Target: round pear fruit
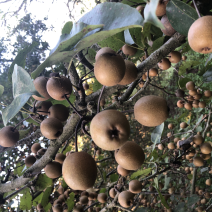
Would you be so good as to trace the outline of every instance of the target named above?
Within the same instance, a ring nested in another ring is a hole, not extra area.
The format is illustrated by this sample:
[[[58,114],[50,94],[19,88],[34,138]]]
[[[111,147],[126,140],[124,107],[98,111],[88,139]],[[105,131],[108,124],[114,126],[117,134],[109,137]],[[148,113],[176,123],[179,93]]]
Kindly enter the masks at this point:
[[[31,155],[30,155],[26,157],[25,162],[25,163],[27,167],[31,167],[36,161],[36,160],[35,156]]]
[[[115,54],[106,53],[101,55],[100,55],[94,66],[94,74],[99,83],[106,86],[113,86],[118,84],[123,78],[125,74],[126,66],[123,58],[119,55]]]
[[[58,119],[54,118],[47,118],[45,119],[41,122],[40,127],[41,132],[43,135],[44,136],[49,139],[56,139],[62,134],[63,130],[63,125]]]
[[[122,113],[118,111],[114,110],[106,110],[99,113],[92,119],[90,127],[90,133],[93,140],[97,146],[105,150],[111,151],[117,149],[127,141],[129,137],[130,133],[130,126],[128,121],[125,115]]]
[[[212,44],[211,40],[212,28],[212,16],[204,16],[202,17],[197,19],[191,26],[188,33],[188,41],[191,48],[195,51],[199,53],[207,54],[212,52]]]
[[[142,185],[140,181],[138,180],[132,180],[131,182],[130,180],[129,187],[129,191],[135,194],[140,193],[142,190]]]
[[[122,191],[119,195],[118,197],[118,201],[121,206],[126,208],[130,207],[133,202],[134,196],[134,194],[129,191]]]
[[[166,5],[168,4],[169,0],[159,0],[158,5],[156,9],[156,16],[160,17],[166,14]]]
[[[37,153],[42,147],[41,148],[40,143],[34,143],[31,147],[31,152],[35,154],[37,154]]]
[[[101,203],[106,203],[107,201],[107,195],[104,193],[100,193],[99,195],[98,193],[97,200]]]
[[[164,15],[161,20],[161,22],[163,25],[165,29],[161,29],[161,30],[165,35],[170,36],[174,35],[176,32],[175,30],[170,23],[167,16],[165,15]]]
[[[61,104],[56,104],[52,106],[51,106],[48,111],[49,112],[48,115],[49,118],[55,118],[61,121],[62,122],[66,121],[69,115],[69,109],[65,106]]]
[[[130,172],[130,171],[125,169],[119,165],[117,167],[117,173],[124,177],[126,177]]]
[[[62,165],[59,163],[55,161],[48,163],[45,167],[44,169],[45,173],[49,178],[54,179],[60,177],[62,173]]]
[[[41,101],[45,101],[49,99],[50,97],[50,96],[47,91],[46,86],[48,80],[49,79],[43,76],[39,76],[41,77],[37,77],[33,82],[33,83],[35,87],[35,88],[42,97],[39,97],[35,95],[32,95],[32,97],[36,100]]]
[[[158,69],[156,68],[151,68],[149,71],[149,76],[152,77],[159,75],[158,74]]]
[[[194,136],[193,141],[196,145],[200,145],[204,142],[204,138],[200,135],[198,135],[198,134]]]
[[[122,48],[123,53],[126,55],[130,56],[134,56],[136,54],[137,50],[137,48],[134,48],[137,46],[135,44],[131,45],[125,44]]]
[[[64,179],[66,183],[71,189],[78,190],[85,190],[93,186],[95,182],[97,175],[97,169],[95,161],[92,157],[92,156],[85,152],[75,152],[67,156],[63,163],[63,166],[62,171]]]
[[[112,198],[116,198],[115,197],[117,193],[115,189],[113,188],[111,188],[109,192],[109,196]]]
[[[181,57],[182,57],[181,53],[177,51],[174,51],[170,52],[168,56],[169,56],[169,61],[172,63],[177,63],[181,61]]]
[[[67,78],[63,76],[58,77],[52,76],[48,81],[46,86],[48,94],[54,99],[59,101],[66,100],[65,95],[69,98],[72,92],[72,85],[70,79]]]
[[[126,67],[125,74],[123,78],[118,84],[121,85],[127,85],[131,83],[135,80],[136,80],[137,76],[138,70],[134,63],[128,60],[124,60],[125,62]]]
[[[163,70],[167,70],[168,69],[171,67],[171,63],[167,58],[164,58],[158,63],[158,67]]]
[[[164,98],[152,95],[148,95],[150,96],[145,96],[139,99],[134,106],[134,111],[135,119],[141,124],[145,126],[152,127],[157,126],[164,122],[168,117],[168,109],[167,102]]]
[[[65,155],[61,153],[57,153],[55,157],[55,161],[61,163],[62,165],[66,157]]]
[[[97,53],[95,57],[96,62],[97,61],[100,55],[107,53],[112,54],[114,54],[115,56],[116,52],[114,50],[109,47],[104,47],[100,49]]]
[[[3,127],[0,131],[0,145],[3,147],[11,147],[15,145],[19,139],[19,131],[15,128],[12,126],[5,126],[7,127]]]
[[[145,158],[144,152],[142,148],[136,143],[132,141],[127,141],[119,149],[115,151],[115,158],[118,164],[122,167],[127,170],[135,170],[139,169],[144,162]]]
[[[198,156],[197,156],[193,158],[193,163],[196,167],[200,167],[204,165],[204,161],[203,158],[202,158]]]
[[[36,109],[38,114],[46,116],[47,114],[48,116],[48,111],[49,109],[52,105],[53,104],[49,101],[38,101],[35,106]]]
[[[212,148],[210,144],[211,143],[206,142],[208,143],[203,143],[200,147],[201,152],[204,154],[210,154],[212,150]]]

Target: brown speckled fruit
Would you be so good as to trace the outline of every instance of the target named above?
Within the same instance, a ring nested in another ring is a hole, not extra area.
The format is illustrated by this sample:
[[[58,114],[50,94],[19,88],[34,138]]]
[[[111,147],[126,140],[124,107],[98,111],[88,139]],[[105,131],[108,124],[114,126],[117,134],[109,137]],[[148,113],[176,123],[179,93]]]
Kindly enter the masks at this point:
[[[159,75],[158,74],[158,69],[154,68],[151,68],[149,71],[149,76],[152,77]]]
[[[207,97],[211,97],[212,96],[212,92],[210,90],[206,90],[205,92],[204,90],[204,96]]]
[[[31,155],[30,155],[26,157],[25,162],[25,163],[27,167],[31,167],[36,161],[36,160],[35,156]]]
[[[177,105],[179,108],[183,108],[184,106],[184,101],[182,100],[178,100]]]
[[[182,58],[182,59],[184,62],[187,58],[187,56],[183,55]]]
[[[45,173],[49,178],[54,179],[60,177],[62,173],[62,165],[59,163],[54,161],[49,163],[45,166],[44,170],[45,172]]]
[[[173,63],[177,63],[181,61],[181,53],[177,51],[173,51],[171,52],[170,52],[168,56],[170,56],[169,59],[170,62]]]
[[[158,63],[158,67],[163,70],[167,70],[168,69],[171,67],[171,63],[167,58],[164,58]]]
[[[97,146],[101,148],[109,151],[117,149],[127,141],[129,137],[130,133],[130,126],[128,121],[125,115],[122,113],[118,111],[114,110],[105,110],[95,115],[91,122],[90,129],[90,133],[93,140]]]
[[[211,143],[206,142],[208,143],[203,143],[200,147],[201,152],[204,154],[210,154],[212,150],[212,148],[210,144]]]
[[[41,122],[40,127],[41,132],[43,135],[44,136],[49,139],[56,139],[62,134],[63,130],[63,125],[58,119],[54,118],[49,118],[45,119]]]
[[[173,129],[174,128],[174,124],[170,123],[169,125],[168,123],[168,129]]]
[[[129,170],[135,170],[139,169],[144,162],[145,158],[144,152],[142,148],[139,145],[132,141],[128,141],[122,145],[119,149],[115,151],[115,158],[118,164],[122,166],[124,169]]]
[[[202,136],[197,134],[198,135],[195,135],[193,140],[196,145],[201,145],[204,141],[203,137]]]
[[[187,127],[189,125],[185,122],[181,122],[183,123],[180,123],[180,128],[182,128],[183,129]]]
[[[119,165],[117,167],[117,173],[124,177],[126,177],[130,172],[130,171],[125,169]]]
[[[56,104],[52,106],[51,106],[48,111],[49,112],[48,115],[49,118],[55,118],[61,121],[62,122],[66,121],[69,115],[69,111],[68,107],[65,106],[61,104]]]
[[[63,212],[63,208],[61,204],[57,204],[53,206],[52,207],[53,212]]]
[[[69,98],[72,92],[72,85],[70,79],[67,78],[63,76],[59,76],[61,77],[51,77],[48,81],[46,86],[48,94],[54,99],[60,101],[65,100],[65,94]]]
[[[113,187],[111,190],[110,188],[109,195],[111,198],[115,198],[116,194],[116,191]]]
[[[88,90],[89,88],[89,84],[85,83],[83,83],[83,86],[84,90]]]
[[[142,185],[140,181],[138,180],[131,180],[129,184],[129,191],[136,194],[141,192],[142,190]]]
[[[156,16],[160,17],[166,14],[166,5],[168,4],[169,0],[159,0],[158,5],[156,9]]]
[[[34,153],[37,154],[37,153],[42,147],[41,148],[40,143],[35,143],[31,146],[31,150],[33,154]]]
[[[57,153],[55,157],[55,161],[61,163],[61,165],[64,161],[66,157],[65,155],[61,153]]]
[[[204,101],[200,101],[202,102],[199,102],[199,107],[201,108],[205,108],[206,107],[206,103]]]
[[[81,196],[80,198],[80,202],[82,205],[86,205],[88,202],[88,197],[86,196]]]
[[[52,106],[52,103],[49,101],[38,101],[35,106],[36,109],[38,114],[46,116],[48,115],[48,111],[51,106]],[[42,112],[39,112],[40,111]]]
[[[184,104],[184,108],[188,110],[191,110],[192,108],[192,104],[189,102],[188,102]]]
[[[161,29],[161,30],[165,35],[170,36],[174,35],[176,32],[175,30],[170,23],[167,16],[165,15],[164,15],[161,20],[161,22],[165,28],[166,29]]]
[[[73,212],[84,212],[83,206],[81,205],[76,205],[75,207],[74,205]]]
[[[203,158],[202,158],[198,156],[197,156],[193,158],[193,163],[196,167],[200,167],[204,165],[204,161]]]
[[[120,55],[114,54],[105,53],[105,54],[100,55],[94,66],[94,74],[99,83],[106,86],[113,86],[118,84],[123,78],[124,77],[126,68],[124,60]]]
[[[161,97],[150,95],[149,96],[145,96],[139,99],[134,106],[134,111],[135,119],[141,124],[145,126],[154,127],[152,126],[157,126],[164,122],[168,117],[168,108],[167,103],[165,99]]]
[[[118,84],[121,85],[127,85],[133,82],[137,77],[138,70],[134,63],[128,60],[124,60],[125,62],[126,67],[125,74],[123,78]]]
[[[191,26],[188,33],[188,41],[191,48],[195,51],[200,53],[207,54],[212,52],[212,45],[211,41],[212,27],[212,16],[204,16],[202,17],[197,19]]]
[[[33,98],[39,101],[45,101],[49,99],[50,97],[50,96],[47,91],[46,86],[48,80],[49,79],[43,76],[39,76],[41,77],[37,77],[33,82],[33,83],[35,87],[35,88],[42,97],[39,97],[35,95],[32,95]]]
[[[187,90],[194,90],[195,89],[195,85],[193,81],[190,81],[186,83],[186,86]]]
[[[109,47],[104,47],[98,51],[95,57],[95,60],[97,60],[99,56],[106,53],[115,54],[117,53],[112,49]]]
[[[137,50],[137,46],[135,44],[131,45],[125,44],[122,48],[123,53],[126,55],[130,56],[134,56],[136,54]]]
[[[85,190],[93,186],[95,182],[97,175],[97,169],[96,164],[92,156],[85,152],[76,152],[67,156],[63,163],[62,173],[65,181],[70,188],[76,190]]]
[[[19,131],[12,126],[5,126],[7,127],[3,127],[0,131],[0,145],[4,147],[10,147],[15,145],[19,139]]]
[[[98,193],[97,200],[101,203],[106,203],[107,199],[107,195],[104,193],[100,193],[99,195]]]
[[[119,194],[118,199],[118,201],[121,206],[126,208],[130,207],[133,202],[134,194],[129,191],[123,191]]]

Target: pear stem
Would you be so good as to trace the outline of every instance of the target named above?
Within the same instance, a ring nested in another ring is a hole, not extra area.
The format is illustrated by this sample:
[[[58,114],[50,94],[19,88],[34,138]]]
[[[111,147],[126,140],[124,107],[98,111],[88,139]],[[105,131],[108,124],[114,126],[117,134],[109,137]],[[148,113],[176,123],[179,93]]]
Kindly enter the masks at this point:
[[[80,118],[82,118],[82,115],[80,115],[76,108],[74,106],[70,101],[66,95],[67,94],[64,95],[66,99],[70,105]]]
[[[201,16],[196,4],[195,0],[192,0],[193,3],[195,7],[197,13],[199,17],[200,19],[201,17]]]
[[[28,117],[22,120],[15,126],[13,130],[15,130],[21,123],[29,118],[30,118],[30,114]]]
[[[100,95],[98,101],[97,109],[97,113],[101,112],[100,111],[100,102],[103,92],[105,88],[104,84],[103,87],[102,87]]]

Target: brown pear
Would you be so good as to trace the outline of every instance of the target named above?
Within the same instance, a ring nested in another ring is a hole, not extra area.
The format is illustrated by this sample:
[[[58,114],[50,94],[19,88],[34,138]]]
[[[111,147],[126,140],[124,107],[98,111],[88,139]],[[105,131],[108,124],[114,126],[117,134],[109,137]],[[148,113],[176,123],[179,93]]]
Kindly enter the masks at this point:
[[[168,69],[171,67],[171,63],[167,58],[164,58],[158,63],[158,67],[163,70],[167,70]]]
[[[70,188],[76,190],[85,190],[93,186],[95,182],[97,175],[97,169],[96,164],[92,156],[85,152],[75,152],[67,156],[63,163],[62,173],[65,181]]]
[[[170,52],[168,56],[169,56],[169,61],[172,63],[177,63],[181,61],[181,57],[182,57],[181,53],[177,51],[174,51]]]
[[[25,162],[25,163],[27,167],[31,167],[36,161],[36,160],[35,156],[31,155],[30,155],[26,157]]]
[[[118,174],[119,174],[124,177],[126,177],[130,172],[130,171],[125,169],[119,165],[118,164],[117,169]]]
[[[64,161],[66,157],[65,155],[61,153],[57,153],[55,157],[55,161],[56,161],[62,164]]]
[[[129,191],[136,194],[141,192],[142,190],[142,185],[140,181],[138,180],[132,180],[131,182],[130,180],[129,187]]]
[[[90,133],[93,140],[96,144],[97,146],[101,148],[109,151],[114,150],[118,148],[126,142],[129,137],[130,133],[130,126],[128,121],[125,115],[122,113],[118,111],[114,110],[106,110],[99,113],[92,119],[90,127]]]
[[[159,0],[158,5],[156,9],[156,16],[160,17],[166,14],[166,5],[168,4],[169,0]]]
[[[38,114],[46,116],[48,115],[48,111],[49,109],[52,105],[53,104],[49,101],[38,101],[35,106],[36,109]]]
[[[43,135],[44,136],[49,139],[56,139],[62,134],[63,130],[63,125],[58,119],[54,118],[46,118],[48,119],[44,119],[41,123],[40,128],[41,132]]]
[[[104,193],[100,193],[99,195],[98,193],[97,200],[101,203],[106,203],[107,199],[107,195]]]
[[[163,25],[165,29],[161,29],[161,30],[165,35],[170,36],[174,35],[176,32],[175,30],[170,23],[167,16],[165,15],[164,15],[161,20],[161,22]]]
[[[51,106],[48,111],[48,117],[51,118],[55,118],[61,121],[62,122],[66,121],[69,115],[69,109],[65,106],[61,104],[56,104],[52,106]]]
[[[45,166],[44,170],[45,172],[45,173],[49,178],[54,179],[60,177],[62,173],[62,165],[59,163],[54,161],[49,163]]]
[[[96,62],[98,58],[98,57],[103,54],[108,53],[112,54],[116,54],[116,52],[112,49],[109,47],[104,47],[100,49],[97,53],[95,57]]]
[[[135,44],[131,45],[125,44],[122,48],[123,53],[126,55],[130,56],[134,56],[136,54],[137,50],[136,46],[137,47]]]
[[[126,208],[130,207],[133,202],[134,196],[134,194],[129,191],[122,191],[119,195],[118,197],[118,201],[121,206]]]
[[[131,170],[135,170],[139,169],[144,162],[145,158],[144,152],[142,148],[139,145],[132,141],[127,141],[119,149],[115,151],[115,158],[118,164],[122,166],[124,169]]]
[[[59,76],[61,77],[51,77],[48,81],[46,86],[48,94],[54,99],[59,101],[66,100],[65,95],[69,98],[72,92],[72,85],[70,79],[63,76]]]
[[[49,99],[50,97],[50,96],[47,91],[46,86],[48,80],[49,79],[43,76],[39,76],[41,77],[37,77],[33,82],[33,83],[35,87],[35,88],[42,97],[39,97],[35,95],[32,95],[33,98],[39,101],[45,101]]]
[[[37,153],[42,147],[41,148],[40,143],[34,143],[31,147],[31,151],[36,154],[37,154]]]
[[[15,128],[12,126],[5,126],[7,127],[3,127],[0,131],[0,145],[4,147],[10,147],[15,145],[19,139],[19,131]]]

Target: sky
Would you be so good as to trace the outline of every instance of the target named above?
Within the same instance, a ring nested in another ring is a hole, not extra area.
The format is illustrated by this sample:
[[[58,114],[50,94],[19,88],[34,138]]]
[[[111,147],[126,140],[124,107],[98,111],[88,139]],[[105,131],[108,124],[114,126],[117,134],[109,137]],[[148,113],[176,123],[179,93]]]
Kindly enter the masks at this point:
[[[92,9],[96,5],[94,0],[87,0],[82,2],[86,3],[84,5],[80,4],[76,5],[73,11],[72,16],[74,16],[74,18],[70,19],[69,14],[69,10],[67,6],[67,2],[70,0],[49,0],[41,1],[43,0],[39,0],[35,1],[32,1],[28,6],[28,13],[31,13],[34,18],[38,20],[42,20],[45,18],[44,17],[48,16],[48,20],[45,23],[49,26],[53,25],[54,29],[50,32],[46,32],[43,36],[43,40],[48,42],[50,46],[50,49],[54,48],[61,34],[61,30],[65,23],[71,20],[71,21],[75,22],[81,18],[84,15],[80,13],[82,9],[85,10],[84,14]],[[13,0],[13,1],[6,3],[1,3],[0,6],[0,10],[4,13],[8,11],[8,10],[12,11],[17,9],[20,5],[21,0]],[[9,19],[7,23],[7,27],[9,24],[12,28],[13,27],[17,24],[19,19],[25,15],[25,13],[23,9],[19,12],[18,18],[14,17]],[[0,37],[5,37],[7,31],[6,27],[2,26],[0,26]],[[74,4],[70,3],[69,4],[70,10],[72,10]]]

